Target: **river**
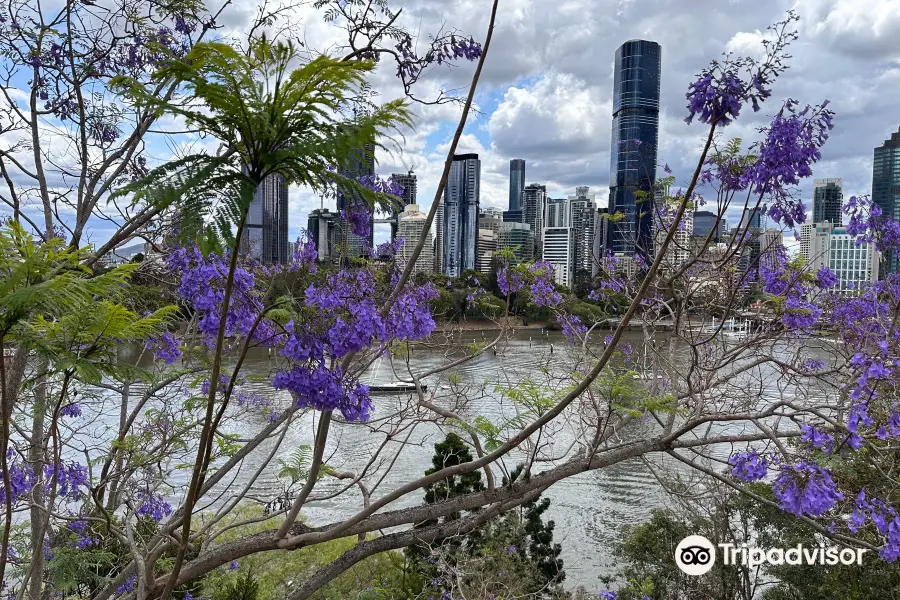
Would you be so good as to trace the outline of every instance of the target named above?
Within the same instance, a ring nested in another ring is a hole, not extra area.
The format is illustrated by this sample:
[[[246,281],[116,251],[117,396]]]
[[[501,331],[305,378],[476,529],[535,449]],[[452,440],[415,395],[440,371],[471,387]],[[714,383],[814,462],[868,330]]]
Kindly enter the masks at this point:
[[[544,493],[552,502],[545,516],[556,523],[554,540],[562,545],[567,587],[582,586],[594,594],[602,589],[601,576],[613,576],[617,570],[613,550],[625,527],[646,521],[653,509],[672,505],[653,474],[641,460],[637,459],[563,480]],[[432,390],[438,385],[437,403],[445,406],[454,390],[463,390],[470,399],[462,413],[470,419],[480,415],[496,422],[511,414],[511,405],[493,387],[514,385],[528,378],[551,381],[555,375],[567,372],[572,360],[566,351],[566,340],[561,334],[536,330],[520,330],[501,343],[499,353],[488,352],[453,369],[454,381],[452,391],[445,374],[440,381],[434,376],[426,380]],[[430,467],[434,443],[443,439],[443,434],[431,422],[417,427],[394,464],[378,472],[386,475],[374,494],[375,498],[422,475]],[[339,471],[356,471],[365,465],[384,438],[357,424],[334,423],[326,456],[328,465]],[[466,344],[482,341],[482,332],[488,337],[496,332],[466,331],[454,338],[435,338],[432,345],[416,346],[410,362],[416,373],[448,363]],[[354,488],[337,497],[309,502],[302,513],[311,525],[320,525],[347,517],[361,508],[361,495]],[[277,455],[286,459],[300,444],[312,444],[314,420],[310,413],[293,424]],[[262,474],[252,494],[263,499],[275,497],[280,489],[274,462]],[[247,460],[236,480],[221,488],[227,497],[229,487],[245,478],[244,473],[252,472],[273,446],[265,444]],[[387,383],[395,379],[386,360],[374,365],[364,379],[364,383]],[[376,420],[400,401],[409,400],[409,394],[375,395]],[[245,371],[260,374],[271,373],[276,363],[264,355],[250,357]],[[327,477],[318,482],[313,496],[325,496],[342,488],[346,483]],[[636,422],[621,435],[628,438],[646,437],[655,431],[656,424]],[[656,469],[669,476],[685,470],[681,463],[651,456]],[[554,434],[557,448],[565,449],[573,436],[571,428],[563,424]],[[266,421],[260,416],[249,416],[250,422],[231,426],[234,431],[246,433],[257,429]],[[415,492],[392,504],[392,508],[421,504],[423,492]],[[774,378],[766,383],[774,394],[792,394]],[[721,425],[714,432],[740,432],[741,426]],[[264,383],[248,384],[263,393],[272,394],[271,387]],[[638,343],[640,333],[628,333],[622,341]],[[514,453],[507,463],[511,468],[523,457]],[[809,348],[810,357],[818,357],[824,349]],[[719,456],[727,457],[728,449],[720,449]],[[366,480],[371,485],[378,477],[373,476]]]

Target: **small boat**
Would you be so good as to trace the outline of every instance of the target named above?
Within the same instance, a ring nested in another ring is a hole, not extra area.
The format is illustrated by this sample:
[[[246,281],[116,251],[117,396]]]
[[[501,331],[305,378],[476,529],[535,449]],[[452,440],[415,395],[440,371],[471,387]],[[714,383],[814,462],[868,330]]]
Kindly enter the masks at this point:
[[[414,383],[397,382],[396,383],[368,385],[369,393],[393,393],[416,392],[416,387]],[[427,391],[427,384],[421,384],[421,389],[423,392]]]

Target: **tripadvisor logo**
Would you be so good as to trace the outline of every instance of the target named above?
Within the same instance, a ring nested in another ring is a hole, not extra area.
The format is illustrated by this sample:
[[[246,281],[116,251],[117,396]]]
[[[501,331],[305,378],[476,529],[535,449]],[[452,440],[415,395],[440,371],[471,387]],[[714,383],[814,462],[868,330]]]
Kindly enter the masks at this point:
[[[822,544],[811,547],[800,544],[787,549],[779,548],[765,549],[749,546],[745,544],[722,543],[717,545],[724,565],[741,565],[752,568],[764,565],[821,565],[834,566],[838,564],[847,565],[861,565],[863,555],[869,550],[854,548],[841,548]],[[686,574],[694,576],[703,575],[711,570],[716,560],[716,547],[704,536],[692,535],[683,539],[676,548],[675,561],[680,570]]]

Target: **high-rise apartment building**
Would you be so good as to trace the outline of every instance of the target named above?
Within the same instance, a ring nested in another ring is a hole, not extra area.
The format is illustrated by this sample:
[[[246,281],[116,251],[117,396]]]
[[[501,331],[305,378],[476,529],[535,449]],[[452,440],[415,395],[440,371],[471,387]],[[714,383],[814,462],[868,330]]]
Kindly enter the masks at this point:
[[[407,174],[397,173],[392,174],[391,179],[396,183],[403,187],[403,192],[396,204],[391,207],[391,241],[396,238],[399,224],[398,219],[399,215],[403,212],[405,207],[412,204],[417,204],[417,176],[411,169]]]
[[[545,227],[564,227],[568,225],[567,220],[568,214],[568,203],[567,199],[547,199],[546,206],[544,224]]]
[[[694,234],[694,211],[687,206],[677,226],[672,234],[668,248],[661,264],[662,269],[667,272],[675,271],[691,258],[693,249],[692,238]],[[654,207],[655,216],[653,226],[654,250],[654,258],[662,252],[662,246],[673,226],[676,207],[665,205],[665,194],[658,195],[659,201]]]
[[[545,226],[544,221],[547,194],[545,185],[533,183],[524,188],[523,201],[523,222],[529,225],[535,234],[535,255],[539,258],[542,244],[542,233]]]
[[[717,214],[709,211],[695,211],[693,215],[693,236],[705,238],[713,231],[712,242],[718,242],[720,236],[724,236],[725,232],[723,228],[723,222],[719,219]]]
[[[439,273],[443,273],[444,263],[443,259],[444,253],[444,247],[443,243],[444,237],[444,218],[443,201],[439,201],[433,225],[435,230],[434,241],[434,272]]]
[[[239,244],[240,253],[264,264],[286,264],[291,254],[290,244],[288,240],[288,186],[284,177],[279,174],[271,174],[265,178],[257,188],[248,210],[246,221]]]
[[[568,287],[572,287],[572,265],[574,247],[572,229],[568,227],[556,227],[554,228],[545,228],[543,234],[542,258],[554,266],[554,279],[557,284]]]
[[[525,184],[525,159],[512,159],[510,163],[509,188],[509,197],[508,210],[514,211],[522,209],[522,197]]]
[[[836,290],[843,294],[854,294],[865,287],[870,283],[878,279],[880,256],[873,243],[857,244],[858,236],[849,234],[845,227],[834,227],[831,232],[830,241],[830,250],[828,266],[835,274],[840,282]]]
[[[589,284],[595,272],[597,257],[594,252],[594,243],[597,231],[597,211],[596,194],[591,192],[587,186],[578,186],[575,194],[568,197],[567,203],[568,207],[565,225],[571,228],[573,240],[572,273],[572,285],[577,288],[582,288]]]
[[[340,237],[342,250],[346,252],[347,257],[356,257],[365,256],[374,245],[374,232],[371,224],[374,219],[374,207],[369,206],[370,216],[369,236],[360,236],[352,232],[348,218],[340,219]],[[341,174],[348,179],[360,179],[374,174],[375,166],[375,146],[372,142],[356,153],[349,165],[341,169]],[[337,196],[337,210],[339,215],[344,211],[351,211],[356,203],[367,202],[359,197],[351,190],[343,190],[339,188]]]
[[[884,215],[900,220],[900,129],[880,146],[874,149],[872,195],[872,201],[882,209]],[[882,263],[882,277],[888,273],[894,273],[900,271],[900,255],[891,252]]]
[[[337,234],[339,230],[337,214],[324,208],[314,210],[308,214],[307,231],[316,246],[318,262],[329,262],[339,257],[337,251],[340,241]]]
[[[783,239],[783,232],[779,229],[770,228],[763,231],[759,234],[760,248],[760,255],[759,262],[760,266],[765,266],[772,269],[777,268],[779,258],[785,254]]]
[[[425,223],[427,219],[427,214],[420,212],[418,204],[407,204],[398,217],[398,228],[397,235],[405,240],[398,253],[397,257],[406,263],[411,259],[413,251],[420,237],[425,233],[425,242],[413,268],[413,274],[422,272],[427,273],[433,272],[434,260],[434,250],[431,232],[425,230]]]
[[[445,275],[458,277],[462,272],[476,267],[480,186],[480,161],[477,154],[454,155],[444,196],[443,269]]]
[[[817,271],[820,267],[828,264],[828,254],[830,247],[830,235],[834,224],[824,223],[808,223],[801,224],[800,253],[805,259],[806,264],[811,272]]]
[[[483,273],[490,273],[491,261],[499,247],[499,240],[500,230],[503,224],[502,215],[502,210],[491,207],[485,207],[479,216],[478,225],[478,255],[476,261],[476,271]]]
[[[500,228],[499,232],[498,243],[499,249],[507,249],[512,251],[515,258],[515,263],[528,262],[533,261],[534,255],[534,236],[529,225],[522,223],[504,221]]]
[[[845,228],[829,222],[803,224],[801,228],[801,253],[806,260],[808,272],[814,273],[823,266],[829,267],[840,281],[836,291],[846,294],[853,294],[878,278],[880,255],[873,243],[857,244],[858,236],[849,234]]]
[[[658,43],[644,40],[630,40],[621,45],[615,53],[611,152],[609,209],[611,214],[621,213],[625,217],[616,223],[610,235],[611,251],[628,255],[638,251],[649,257],[652,251],[652,209],[657,157],[661,66],[661,48]]]
[[[830,178],[828,179],[814,179],[814,186],[813,211],[813,222],[817,223],[826,222],[830,222],[837,225],[841,223],[841,213],[843,196],[842,189],[842,180],[839,178]]]

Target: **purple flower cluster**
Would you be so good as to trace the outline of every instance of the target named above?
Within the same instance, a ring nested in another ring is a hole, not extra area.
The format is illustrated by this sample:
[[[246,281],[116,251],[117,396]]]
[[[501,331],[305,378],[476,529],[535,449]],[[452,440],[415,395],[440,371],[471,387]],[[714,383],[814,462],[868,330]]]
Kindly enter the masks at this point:
[[[853,533],[857,533],[870,521],[884,538],[885,542],[878,554],[888,562],[894,562],[900,558],[900,516],[895,508],[877,498],[868,499],[864,489],[857,496],[854,510],[848,521],[848,527]]]
[[[394,300],[385,314],[379,309],[387,299],[377,288],[374,273],[367,268],[353,271],[345,270],[329,275],[325,281],[311,284],[305,292],[304,305],[312,311],[309,318],[303,321],[292,320],[285,325],[287,336],[281,354],[297,363],[290,369],[277,375],[272,384],[278,389],[287,389],[293,393],[299,406],[325,410],[340,410],[347,420],[366,420],[373,409],[367,388],[335,366],[329,367],[329,362],[380,344],[386,344],[393,340],[413,341],[429,336],[436,327],[428,304],[439,295],[431,284],[419,285],[407,283]],[[396,271],[391,281],[395,286],[399,281]]]
[[[563,333],[569,341],[573,345],[579,342],[587,331],[587,327],[583,325],[580,318],[573,314],[558,313],[556,319],[561,328]]]
[[[137,493],[138,500],[142,502],[137,510],[137,514],[141,516],[146,516],[157,522],[168,516],[172,513],[172,507],[165,501],[161,495],[151,492],[142,492]]]
[[[701,123],[716,123],[722,127],[738,117],[743,103],[747,98],[747,89],[739,77],[734,72],[728,71],[718,74],[715,65],[700,73],[697,80],[689,85],[689,89],[685,96],[688,101],[687,107],[690,114],[684,119],[689,125],[696,116]],[[754,101],[754,108],[758,111],[758,105]]]
[[[59,497],[76,500],[82,497],[82,488],[88,488],[90,484],[87,468],[83,465],[73,462],[66,463],[64,461],[60,463],[59,468],[55,465],[44,465],[44,477],[48,482],[55,474],[56,480],[57,492]]]
[[[304,231],[301,237],[297,238],[289,267],[289,271],[293,272],[304,268],[308,269],[310,273],[315,274],[317,271],[316,262],[318,258],[318,253],[315,241],[309,232]]]
[[[807,515],[817,517],[821,516],[833,508],[837,502],[844,499],[844,495],[837,489],[837,485],[832,478],[830,471],[818,465],[804,460],[793,465],[783,464],[780,475],[773,485],[773,489],[782,509],[797,516]]]
[[[823,312],[821,307],[811,299],[811,290],[808,284],[804,281],[803,272],[796,270],[789,265],[783,248],[780,248],[770,256],[771,260],[765,262],[759,266],[759,275],[763,290],[767,294],[784,298],[781,321],[784,326],[791,330],[801,330],[810,328],[817,324]]]
[[[773,120],[768,128],[764,129],[765,139],[754,146],[757,158],[750,171],[750,178],[757,193],[771,197],[772,203],[767,210],[769,215],[775,222],[782,222],[789,227],[805,221],[805,208],[801,202],[793,198],[790,188],[799,184],[800,180],[812,176],[812,165],[821,158],[821,148],[829,136],[829,132],[833,127],[833,111],[827,109],[828,100],[815,107],[807,106],[798,112],[796,100],[788,99]]]
[[[816,277],[816,285],[822,289],[831,289],[835,287],[840,283],[838,277],[828,267],[823,265],[817,272]]]
[[[514,267],[505,264],[497,270],[497,281],[499,289],[507,298],[522,289],[525,285],[525,281],[521,272]]]
[[[80,404],[74,402],[68,404],[64,406],[60,409],[60,416],[76,418],[81,416],[82,412]]]
[[[460,58],[471,61],[477,60],[481,56],[482,50],[481,44],[471,38],[458,37],[454,33],[446,36],[432,40],[431,46],[424,57],[418,57],[413,48],[413,39],[408,34],[400,39],[395,48],[401,58],[398,65],[397,76],[407,82],[415,81],[421,73],[425,67],[433,63],[444,64]]]
[[[197,246],[184,246],[176,249],[170,253],[166,260],[169,270],[180,275],[178,293],[199,315],[198,326],[204,342],[213,347],[218,334],[225,292],[225,282],[229,269],[229,258],[215,254],[203,255]],[[255,286],[256,278],[251,272],[239,264],[235,271],[232,292],[225,320],[225,337],[244,336],[249,334],[263,309],[260,290]],[[263,318],[254,333],[254,340],[268,345],[274,342],[273,325]]]
[[[373,410],[373,405],[369,396],[368,387],[343,376],[340,367],[328,368],[321,362],[314,366],[298,365],[289,371],[276,374],[273,380],[273,387],[290,391],[296,399],[297,406],[304,408],[313,408],[319,410],[339,410],[347,421],[368,421]]]
[[[131,574],[121,585],[116,588],[115,593],[120,595],[125,594],[134,590],[136,586],[137,580],[136,574]]]
[[[562,300],[562,296],[555,290],[554,267],[551,263],[545,261],[538,261],[529,267],[529,271],[532,276],[532,281],[529,289],[532,301],[536,306],[541,307],[553,306],[558,305]]]
[[[768,459],[754,451],[746,451],[732,455],[729,459],[729,463],[732,467],[731,474],[735,477],[746,482],[751,482],[761,480],[767,475],[769,463]]]
[[[89,535],[88,522],[85,520],[76,520],[67,524],[67,528],[73,533],[75,534],[75,547],[79,549],[86,548],[100,544],[100,538],[92,537]]]
[[[35,481],[35,475],[31,466],[26,463],[21,463],[14,459],[15,454],[13,450],[7,451],[7,461],[9,473],[10,485],[10,499],[13,504],[30,491],[34,485]],[[7,491],[0,481],[0,503],[5,503],[7,499]]]
[[[808,443],[813,447],[823,451],[826,454],[831,453],[834,447],[834,439],[832,435],[825,432],[822,432],[812,425],[808,424],[804,424],[801,428],[801,441]]]
[[[372,220],[372,207],[363,199],[354,198],[350,200],[347,210],[340,211],[340,218],[349,223],[351,232],[357,236],[366,238],[371,234]]]
[[[161,360],[167,365],[171,365],[182,357],[182,353],[180,349],[180,344],[178,340],[168,332],[163,332],[161,335],[145,340],[144,345],[146,349],[154,352],[154,358]]]

